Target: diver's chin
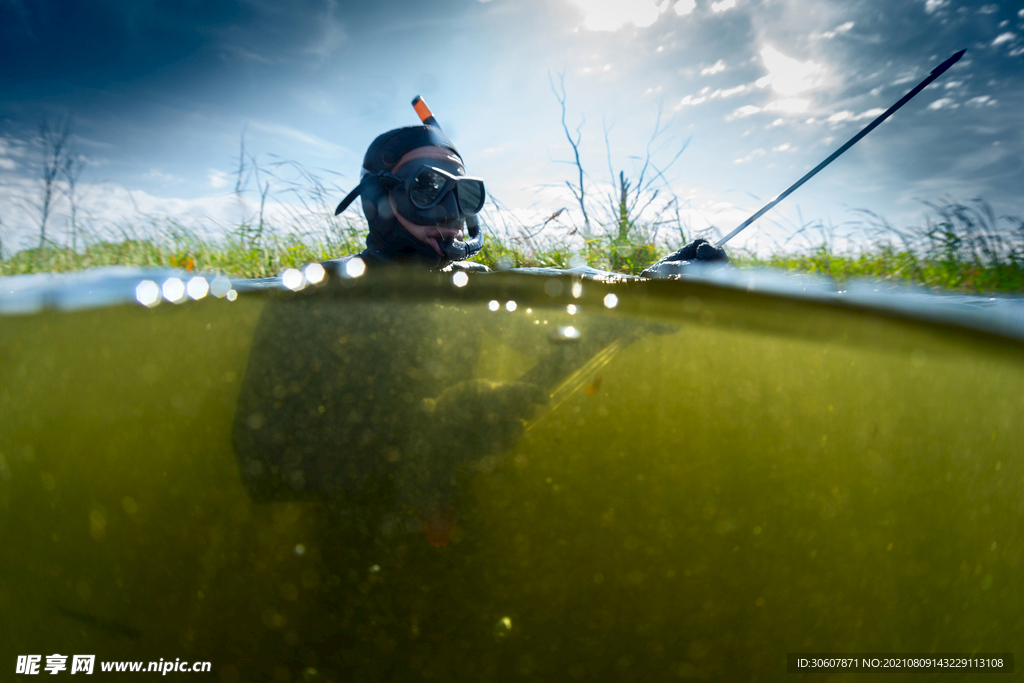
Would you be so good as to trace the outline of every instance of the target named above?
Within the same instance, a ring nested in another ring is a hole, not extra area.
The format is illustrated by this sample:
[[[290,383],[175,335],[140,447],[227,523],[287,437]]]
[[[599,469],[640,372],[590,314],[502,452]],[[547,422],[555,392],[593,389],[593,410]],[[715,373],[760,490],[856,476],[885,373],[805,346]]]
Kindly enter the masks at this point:
[[[465,223],[463,219],[449,223],[443,223],[439,225],[423,225],[414,223],[403,216],[400,212],[396,211],[395,216],[402,228],[414,238],[430,246],[441,259],[446,258],[441,246],[442,242],[446,244],[463,238]]]

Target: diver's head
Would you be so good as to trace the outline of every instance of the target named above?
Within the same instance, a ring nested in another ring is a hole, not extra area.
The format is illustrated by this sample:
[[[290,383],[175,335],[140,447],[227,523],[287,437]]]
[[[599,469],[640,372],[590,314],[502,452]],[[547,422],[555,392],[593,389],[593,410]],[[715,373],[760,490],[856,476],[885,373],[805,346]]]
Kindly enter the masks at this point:
[[[475,218],[485,199],[483,181],[466,176],[463,161],[451,141],[437,127],[422,125],[392,130],[376,138],[366,152],[359,185],[341,202],[336,213],[341,213],[359,194],[369,226],[367,246],[388,260],[399,262],[414,262],[433,267],[442,267],[454,261],[470,257],[482,247],[482,236]],[[472,239],[462,241],[467,231]]]

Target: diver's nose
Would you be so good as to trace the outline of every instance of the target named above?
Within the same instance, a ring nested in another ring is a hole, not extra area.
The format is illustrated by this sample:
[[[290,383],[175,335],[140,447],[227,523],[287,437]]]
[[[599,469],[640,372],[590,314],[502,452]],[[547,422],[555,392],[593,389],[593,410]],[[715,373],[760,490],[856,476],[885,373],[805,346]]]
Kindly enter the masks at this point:
[[[443,226],[458,229],[462,227],[463,219],[458,204],[454,189],[443,198],[443,200],[437,205],[444,210]]]
[[[446,195],[443,200],[443,205],[447,216],[460,216],[460,211],[457,200],[455,187],[453,187]]]

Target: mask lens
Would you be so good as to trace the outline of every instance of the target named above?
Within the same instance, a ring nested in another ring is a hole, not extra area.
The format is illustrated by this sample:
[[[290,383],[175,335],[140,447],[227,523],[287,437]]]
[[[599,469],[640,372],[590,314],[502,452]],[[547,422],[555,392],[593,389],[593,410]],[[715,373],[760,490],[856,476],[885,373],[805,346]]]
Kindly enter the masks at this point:
[[[472,215],[477,213],[482,209],[485,199],[485,194],[483,182],[476,180],[459,180],[457,183],[457,190],[459,205],[462,212],[468,215]]]
[[[424,168],[417,173],[410,188],[410,198],[415,206],[422,208],[427,208],[438,199],[448,182],[446,177],[431,168]]]

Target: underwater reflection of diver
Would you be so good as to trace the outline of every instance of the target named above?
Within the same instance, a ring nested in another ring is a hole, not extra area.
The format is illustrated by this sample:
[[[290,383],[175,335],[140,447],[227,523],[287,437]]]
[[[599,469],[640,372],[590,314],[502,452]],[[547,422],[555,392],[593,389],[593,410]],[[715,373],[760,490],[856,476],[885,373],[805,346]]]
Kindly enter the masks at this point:
[[[332,278],[322,290],[270,300],[260,316],[238,402],[232,437],[243,481],[255,502],[326,498],[335,506],[355,506],[385,514],[398,510],[419,521],[431,545],[443,546],[453,538],[461,481],[475,471],[491,469],[515,445],[538,404],[560,404],[581,369],[608,358],[638,332],[632,327],[592,320],[583,324],[583,334],[553,340],[539,328],[517,333],[520,350],[538,361],[514,380],[497,381],[477,372],[481,340],[494,331],[492,318],[473,322],[465,309],[408,303],[408,293],[431,271],[472,255],[483,243],[476,216],[486,198],[482,180],[466,176],[461,159],[420,98],[413,103],[425,124],[391,131],[375,139],[365,155],[361,183],[338,205],[338,214],[360,195],[370,227],[366,251],[359,255],[370,267],[358,288],[372,281],[400,285],[406,304],[354,300],[344,277]],[[345,273],[345,259],[323,264],[333,274]],[[470,232],[469,241],[456,239],[462,225]],[[416,269],[376,267],[386,265],[419,265]]]
[[[397,513],[439,547],[452,539],[464,481],[478,473],[494,471],[535,421],[538,406],[556,407],[590,380],[623,347],[655,330],[653,325],[611,316],[570,316],[564,304],[535,310],[533,316],[495,317],[485,301],[465,306],[431,304],[432,298],[409,300],[410,290],[424,296],[451,277],[414,270],[369,271],[354,287],[337,279],[318,289],[277,295],[266,304],[257,327],[236,408],[232,437],[242,479],[254,502],[325,500],[337,509],[381,516]],[[576,332],[571,341],[554,340],[550,326],[534,325],[533,317],[551,319],[570,318]],[[500,371],[491,361],[496,345],[512,360]],[[503,275],[487,275],[480,286],[500,286]],[[386,292],[390,290],[407,294],[399,304]],[[535,281],[545,299],[541,277],[521,276]]]

